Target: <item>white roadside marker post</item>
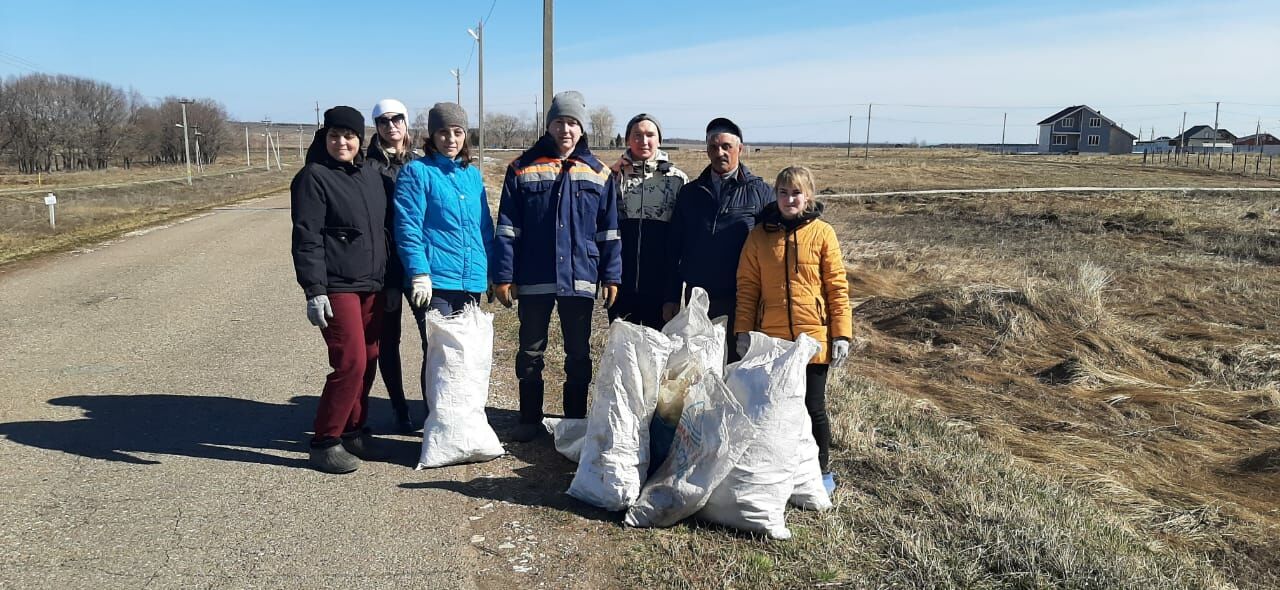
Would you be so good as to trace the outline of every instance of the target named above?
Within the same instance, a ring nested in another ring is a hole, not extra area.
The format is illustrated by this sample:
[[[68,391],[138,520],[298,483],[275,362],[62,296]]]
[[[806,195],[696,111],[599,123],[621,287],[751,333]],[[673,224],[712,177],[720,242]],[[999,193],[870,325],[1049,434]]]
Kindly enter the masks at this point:
[[[44,200],[44,201],[48,208],[49,216],[49,222],[51,229],[56,229],[55,216],[55,206],[57,201],[56,196],[52,193],[48,193]]]

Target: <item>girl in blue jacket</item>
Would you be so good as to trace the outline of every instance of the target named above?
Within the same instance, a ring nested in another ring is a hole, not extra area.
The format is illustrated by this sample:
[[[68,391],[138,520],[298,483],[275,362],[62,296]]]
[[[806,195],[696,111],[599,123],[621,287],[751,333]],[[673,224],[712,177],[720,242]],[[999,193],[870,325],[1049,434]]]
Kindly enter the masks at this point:
[[[397,177],[394,195],[394,236],[397,250],[405,271],[407,293],[422,337],[424,353],[426,349],[425,314],[433,308],[446,316],[462,309],[468,303],[478,303],[480,295],[488,288],[488,261],[494,234],[493,221],[480,171],[471,164],[467,138],[467,115],[460,105],[453,103],[437,103],[429,110],[428,123],[429,136],[424,145],[426,155],[405,165]]]

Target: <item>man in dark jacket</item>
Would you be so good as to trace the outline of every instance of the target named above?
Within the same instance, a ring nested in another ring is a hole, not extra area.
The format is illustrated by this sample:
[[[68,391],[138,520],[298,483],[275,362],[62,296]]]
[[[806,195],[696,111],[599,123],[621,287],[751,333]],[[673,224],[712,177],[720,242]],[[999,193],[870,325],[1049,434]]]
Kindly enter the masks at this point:
[[[516,371],[519,382],[520,418],[512,439],[528,442],[546,430],[541,426],[544,386],[542,375],[551,309],[558,308],[565,354],[564,413],[567,418],[585,418],[592,371],[589,342],[593,300],[602,284],[606,307],[613,305],[621,275],[620,242],[617,220],[617,188],[610,170],[590,152],[581,124],[589,118],[582,95],[574,90],[555,95],[547,115],[547,130],[535,145],[512,162],[507,171],[501,195],[491,271],[495,297],[508,308],[518,295],[519,350],[516,356]]]
[[[748,233],[754,226],[756,216],[766,204],[775,200],[773,191],[764,180],[750,172],[739,160],[743,150],[742,131],[733,121],[722,117],[711,120],[706,129],[707,152],[710,162],[699,177],[684,186],[677,197],[670,228],[671,276],[668,282],[663,311],[664,321],[668,321],[678,312],[682,298],[695,286],[707,291],[710,301],[709,316],[728,316],[727,334],[732,335],[736,295],[737,264]],[[731,362],[738,357],[730,335],[726,348]]]

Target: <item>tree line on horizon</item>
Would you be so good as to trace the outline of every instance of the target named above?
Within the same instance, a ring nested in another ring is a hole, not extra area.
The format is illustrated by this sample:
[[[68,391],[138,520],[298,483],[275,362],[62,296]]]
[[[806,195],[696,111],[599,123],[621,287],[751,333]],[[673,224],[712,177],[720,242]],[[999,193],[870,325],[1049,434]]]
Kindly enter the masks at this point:
[[[103,169],[114,165],[128,168],[135,164],[179,164],[185,161],[182,106],[178,97],[166,97],[152,102],[133,89],[128,90],[100,81],[70,75],[33,73],[0,80],[0,160],[26,174]],[[227,146],[227,111],[218,101],[200,97],[186,106],[186,113],[192,147],[191,159],[196,160],[194,133],[199,132],[200,159],[211,165]]]

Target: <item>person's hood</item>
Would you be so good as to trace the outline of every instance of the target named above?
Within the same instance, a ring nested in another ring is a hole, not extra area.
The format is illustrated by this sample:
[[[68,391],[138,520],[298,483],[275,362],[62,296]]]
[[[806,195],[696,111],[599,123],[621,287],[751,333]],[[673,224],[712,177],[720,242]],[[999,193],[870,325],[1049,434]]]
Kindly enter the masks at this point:
[[[654,157],[648,160],[636,160],[632,155],[629,149],[626,149],[618,162],[618,169],[613,170],[616,173],[623,173],[622,167],[633,168],[640,167],[643,174],[650,174],[656,172],[666,172],[672,165],[666,152],[660,149],[655,151]]]
[[[793,231],[821,217],[824,207],[821,202],[814,202],[814,209],[802,213],[795,219],[783,219],[777,201],[773,201],[765,205],[757,217],[757,223],[764,226],[765,230],[772,232],[785,230]]]
[[[326,139],[327,129],[322,128],[315,131],[313,139],[306,152],[304,164],[319,163],[330,168],[337,168],[344,167],[350,169],[358,169],[359,163],[346,163],[340,162],[335,159],[329,154],[325,145]]]

